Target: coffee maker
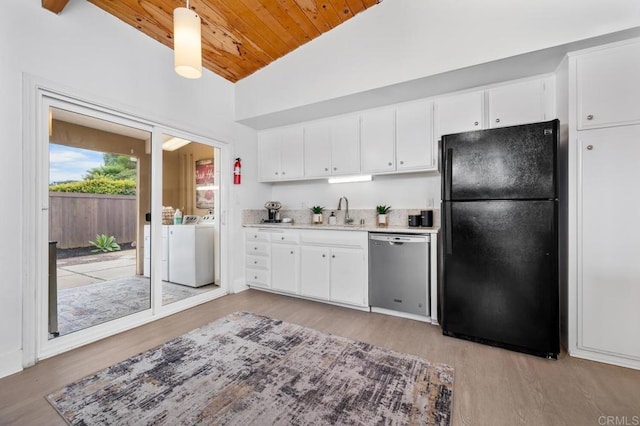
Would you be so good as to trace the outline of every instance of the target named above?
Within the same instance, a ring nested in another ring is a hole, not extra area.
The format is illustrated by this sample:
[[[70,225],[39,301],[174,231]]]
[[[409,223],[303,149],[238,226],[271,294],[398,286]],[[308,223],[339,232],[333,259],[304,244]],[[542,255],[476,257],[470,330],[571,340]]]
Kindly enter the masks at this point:
[[[268,219],[263,221],[265,223],[281,223],[280,215],[281,203],[277,201],[268,201],[265,205],[265,207],[268,211]]]

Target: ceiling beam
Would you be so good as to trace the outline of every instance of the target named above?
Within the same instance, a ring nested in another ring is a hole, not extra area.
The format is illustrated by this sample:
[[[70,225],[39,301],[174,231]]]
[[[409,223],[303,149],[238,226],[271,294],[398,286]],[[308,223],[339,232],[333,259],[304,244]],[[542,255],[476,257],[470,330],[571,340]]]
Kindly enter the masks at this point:
[[[67,4],[69,0],[42,0],[41,3],[43,8],[44,8],[56,14],[59,14],[64,9]]]

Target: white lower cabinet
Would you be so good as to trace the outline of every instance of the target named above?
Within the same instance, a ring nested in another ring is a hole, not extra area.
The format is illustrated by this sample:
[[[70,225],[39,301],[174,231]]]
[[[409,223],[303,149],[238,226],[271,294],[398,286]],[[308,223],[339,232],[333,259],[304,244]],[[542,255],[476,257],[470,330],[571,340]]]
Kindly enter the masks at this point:
[[[285,244],[272,242],[271,249],[271,289],[291,293],[298,293],[299,264],[299,246],[296,244]]]
[[[245,235],[245,272],[246,282],[248,285],[266,288],[270,288],[270,232],[261,230],[248,230]]]
[[[367,286],[362,286],[362,278],[365,274],[364,253],[363,249],[347,248],[331,248],[330,294],[331,300],[356,305],[368,305],[368,301]]]
[[[325,247],[303,246],[301,249],[301,270],[300,293],[301,295],[325,300],[329,300],[330,296],[331,264],[330,266],[330,249]]]
[[[613,359],[614,363],[640,368],[640,340],[638,336],[640,325],[640,310],[637,305],[640,300],[640,228],[637,224],[640,213],[640,199],[636,196],[640,173],[638,162],[640,155],[640,126],[622,126],[581,132],[578,137],[579,149],[580,180],[578,213],[579,227],[578,243],[577,340],[578,350],[594,352]]]
[[[359,231],[291,230],[273,231],[252,229],[246,232],[246,281],[249,286],[259,288],[267,288],[273,291],[347,305],[360,308],[368,308],[368,258],[367,253],[368,233]]]

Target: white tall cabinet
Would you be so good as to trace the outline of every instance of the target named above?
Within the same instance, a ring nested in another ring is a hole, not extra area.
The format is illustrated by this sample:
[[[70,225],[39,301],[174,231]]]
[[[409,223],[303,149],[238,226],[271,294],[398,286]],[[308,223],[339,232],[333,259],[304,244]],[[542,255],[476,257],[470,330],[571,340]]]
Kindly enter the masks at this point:
[[[569,246],[568,329],[568,347],[570,355],[640,369],[640,229],[638,222],[640,215],[640,199],[638,188],[640,181],[640,78],[640,39],[570,54],[568,64],[569,110],[569,222],[570,242]]]

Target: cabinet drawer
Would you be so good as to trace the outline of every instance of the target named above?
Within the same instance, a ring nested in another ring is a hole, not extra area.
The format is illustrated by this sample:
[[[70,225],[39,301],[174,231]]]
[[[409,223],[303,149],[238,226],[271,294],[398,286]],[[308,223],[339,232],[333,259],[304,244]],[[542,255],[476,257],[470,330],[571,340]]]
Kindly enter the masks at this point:
[[[246,268],[246,280],[247,284],[261,286],[265,287],[269,287],[269,271],[249,268]]]
[[[270,247],[268,243],[262,242],[248,242],[246,248],[247,254],[256,255],[268,256],[270,252]]]
[[[293,233],[272,233],[271,236],[271,242],[274,243],[293,243],[297,244],[299,241],[299,234],[300,233],[297,232]]]
[[[251,268],[268,269],[269,265],[269,257],[263,256],[258,256],[248,255],[246,259],[246,267]]]
[[[270,239],[270,233],[268,232],[256,230],[257,231],[247,231],[246,234],[246,239],[248,242],[253,241],[261,241],[268,242]]]

